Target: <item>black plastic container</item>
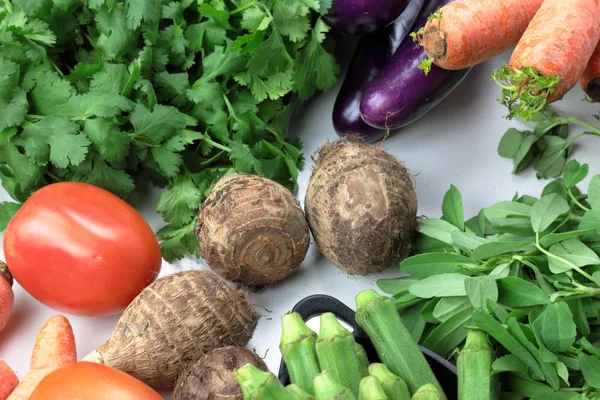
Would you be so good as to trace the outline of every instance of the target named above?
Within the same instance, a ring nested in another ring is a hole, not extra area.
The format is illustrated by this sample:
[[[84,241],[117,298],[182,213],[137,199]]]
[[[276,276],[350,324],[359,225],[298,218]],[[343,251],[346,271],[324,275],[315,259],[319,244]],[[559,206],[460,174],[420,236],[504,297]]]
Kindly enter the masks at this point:
[[[330,312],[337,316],[339,320],[344,322],[353,328],[354,339],[364,347],[370,363],[376,362],[380,361],[376,352],[368,337],[355,320],[355,312],[336,298],[326,295],[313,295],[305,298],[296,304],[292,311],[301,315],[304,321],[307,321],[314,317],[318,317],[321,313]],[[423,347],[419,346],[425,357],[443,388],[449,400],[456,400],[457,396],[457,374],[456,367],[452,364],[438,355]],[[279,375],[280,381],[285,385],[289,384],[289,375],[285,364],[282,359],[280,364]]]

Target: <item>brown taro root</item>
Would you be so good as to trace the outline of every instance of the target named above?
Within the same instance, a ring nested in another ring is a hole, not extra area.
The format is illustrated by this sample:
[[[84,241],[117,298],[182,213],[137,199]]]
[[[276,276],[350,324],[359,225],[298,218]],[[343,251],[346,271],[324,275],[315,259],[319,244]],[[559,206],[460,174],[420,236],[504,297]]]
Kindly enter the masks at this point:
[[[391,266],[395,261],[408,255],[417,225],[417,200],[413,181],[406,169],[397,159],[379,147],[366,144],[353,138],[343,138],[322,147],[315,158],[316,165],[310,178],[305,200],[305,212],[317,245],[327,259],[349,274],[366,275],[379,272]]]
[[[178,380],[173,393],[172,400],[243,400],[243,393],[234,376],[234,371],[250,363],[263,370],[269,371],[263,360],[253,352],[243,347],[229,346],[210,351],[197,361],[184,370]]]
[[[308,224],[300,204],[290,191],[281,185],[264,177],[246,174],[232,174],[221,179],[214,187],[211,194],[202,205],[195,234],[199,242],[202,255],[209,267],[224,278],[250,286],[261,286],[278,282],[295,272],[306,256],[310,240]]]
[[[249,304],[244,293],[229,286],[226,281],[209,271],[186,271],[162,277],[143,290],[126,309],[117,324],[109,340],[87,356],[82,360],[105,364],[119,369],[152,386],[162,388],[172,388],[183,369],[190,363],[194,362],[207,352],[216,348],[227,346],[245,346],[252,336],[260,316]]]

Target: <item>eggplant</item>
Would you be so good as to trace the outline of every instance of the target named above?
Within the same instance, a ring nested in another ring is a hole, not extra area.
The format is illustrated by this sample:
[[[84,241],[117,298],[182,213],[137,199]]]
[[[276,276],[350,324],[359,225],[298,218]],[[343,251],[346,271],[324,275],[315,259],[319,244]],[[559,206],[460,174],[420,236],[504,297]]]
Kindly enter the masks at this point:
[[[394,21],[404,10],[410,0],[333,0],[332,6],[324,18],[327,23],[334,28],[343,32],[354,35],[362,35],[374,32],[383,29]]]
[[[377,32],[363,36],[359,42],[347,71],[345,78],[336,99],[333,111],[333,124],[337,134],[341,136],[356,134],[360,135],[367,142],[377,141],[384,137],[387,131],[373,127],[364,122],[360,114],[360,104],[364,91],[376,77],[400,45],[410,30],[422,7],[425,0],[412,0],[402,14],[390,25],[386,28]]]
[[[431,70],[427,75],[417,67],[428,57],[424,49],[408,35],[386,65],[365,91],[360,104],[360,112],[363,120],[370,125],[377,128],[394,129],[405,126],[417,120],[440,103],[465,79],[472,67],[455,71],[445,70],[432,64]],[[454,0],[430,0],[422,9],[411,31],[415,32],[425,25],[429,16],[440,8]]]

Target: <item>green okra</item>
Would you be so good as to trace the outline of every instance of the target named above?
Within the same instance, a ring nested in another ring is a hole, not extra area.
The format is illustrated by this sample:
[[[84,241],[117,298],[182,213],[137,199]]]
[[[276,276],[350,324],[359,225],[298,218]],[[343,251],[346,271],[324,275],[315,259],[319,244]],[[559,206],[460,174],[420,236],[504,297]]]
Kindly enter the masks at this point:
[[[360,382],[360,386],[358,400],[390,400],[383,388],[378,378],[372,376],[368,376],[363,378]]]
[[[316,400],[356,400],[356,398],[350,389],[343,386],[338,382],[325,370],[314,378],[314,387]]]
[[[286,313],[281,317],[282,325],[282,332],[280,344],[280,350],[289,373],[291,383],[296,384],[308,393],[314,396],[313,381],[314,377],[321,372],[315,348],[317,334],[306,325],[301,316],[297,313]]]
[[[320,319],[320,328],[316,343],[316,352],[321,370],[329,372],[330,376],[343,386],[349,388],[356,397],[358,395],[360,380],[367,375],[362,367],[363,360],[359,358],[357,353],[356,342],[351,332],[344,328],[333,313],[322,313]]]
[[[356,349],[356,356],[358,359],[358,364],[360,368],[360,373],[363,375],[361,376],[365,376],[369,375],[369,357],[367,357],[367,353],[364,348],[360,343],[356,343],[354,346]]]
[[[446,398],[443,392],[439,391],[437,387],[432,384],[425,384],[416,391],[412,397],[412,400],[445,400]]]
[[[286,385],[286,390],[292,399],[293,400],[315,400],[315,397],[311,395],[304,390],[299,386],[296,384],[291,384],[287,386]]]
[[[369,366],[369,375],[377,378],[380,382],[383,389],[390,400],[410,400],[411,398],[407,384],[403,379],[395,375],[382,363],[374,363]]]
[[[410,391],[414,393],[424,385],[431,384],[439,390],[444,398],[443,390],[420,349],[413,339],[410,333],[401,321],[393,301],[389,298],[380,295],[372,289],[361,291],[356,297],[357,310],[355,318],[358,323],[366,332],[374,346],[382,362],[396,375],[404,379]]]
[[[458,382],[458,400],[495,400],[499,398],[499,390],[498,386],[497,375],[492,375],[492,365],[494,361],[494,352],[488,340],[487,334],[480,330],[471,330],[468,334],[465,344],[459,355],[457,360]]]
[[[293,400],[283,385],[273,373],[261,370],[252,364],[249,363],[234,371],[234,376],[241,388],[245,400]]]

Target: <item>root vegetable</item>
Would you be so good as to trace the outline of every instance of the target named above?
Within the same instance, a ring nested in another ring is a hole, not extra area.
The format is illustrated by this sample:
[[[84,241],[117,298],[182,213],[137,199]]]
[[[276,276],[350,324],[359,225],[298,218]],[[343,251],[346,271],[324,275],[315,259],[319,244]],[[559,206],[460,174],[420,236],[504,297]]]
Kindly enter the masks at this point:
[[[197,361],[206,352],[216,348],[233,345],[244,347],[252,336],[260,315],[251,307],[243,293],[231,287],[221,278],[209,271],[186,271],[162,277],[143,290],[123,313],[109,340],[84,358],[84,361],[93,361],[117,368],[154,387],[172,388],[181,372],[189,363]]]
[[[19,382],[18,378],[14,372],[6,362],[0,359],[0,400],[6,400],[9,396],[14,390],[17,386]]]
[[[309,224],[317,245],[326,258],[348,273],[365,275],[379,272],[391,266],[395,261],[408,255],[417,225],[417,199],[412,179],[403,165],[395,158],[381,148],[347,137],[326,145],[319,150],[309,183],[305,200],[305,209]]]
[[[8,398],[8,400],[27,400],[40,382],[48,375],[54,371],[62,367],[77,361],[76,343],[71,325],[66,317],[60,315],[56,315],[49,319],[40,330],[35,342],[30,363],[30,370]]]
[[[583,89],[586,93],[590,100],[594,102],[600,102],[600,42],[596,48],[591,58],[588,63],[583,75],[580,81]]]
[[[510,116],[517,115],[527,122],[547,104],[560,100],[580,79],[600,39],[600,28],[598,24],[600,17],[600,2],[596,0],[545,0],[519,41],[511,56],[510,63],[495,71],[492,75],[502,88],[502,103],[509,107],[516,103],[520,104],[518,110],[510,112]]]
[[[178,380],[173,393],[172,400],[243,400],[243,393],[234,376],[234,371],[249,363],[264,371],[269,371],[263,360],[253,352],[243,347],[229,346],[210,351],[186,369],[181,375]]]
[[[439,10],[438,16],[430,19],[419,36],[419,41],[435,65],[446,70],[459,70],[478,64],[506,51],[517,43],[544,0],[457,0],[446,5]]]
[[[254,175],[240,174],[232,174],[220,180],[215,186],[211,194],[203,204],[199,214],[196,232],[202,254],[209,267],[226,279],[251,286],[261,286],[278,282],[295,272],[304,259],[308,250],[310,238],[308,225],[299,203],[288,189],[266,178]]]
[[[2,331],[6,325],[10,316],[11,311],[14,303],[14,294],[12,288],[13,278],[6,264],[0,261],[0,331]]]

